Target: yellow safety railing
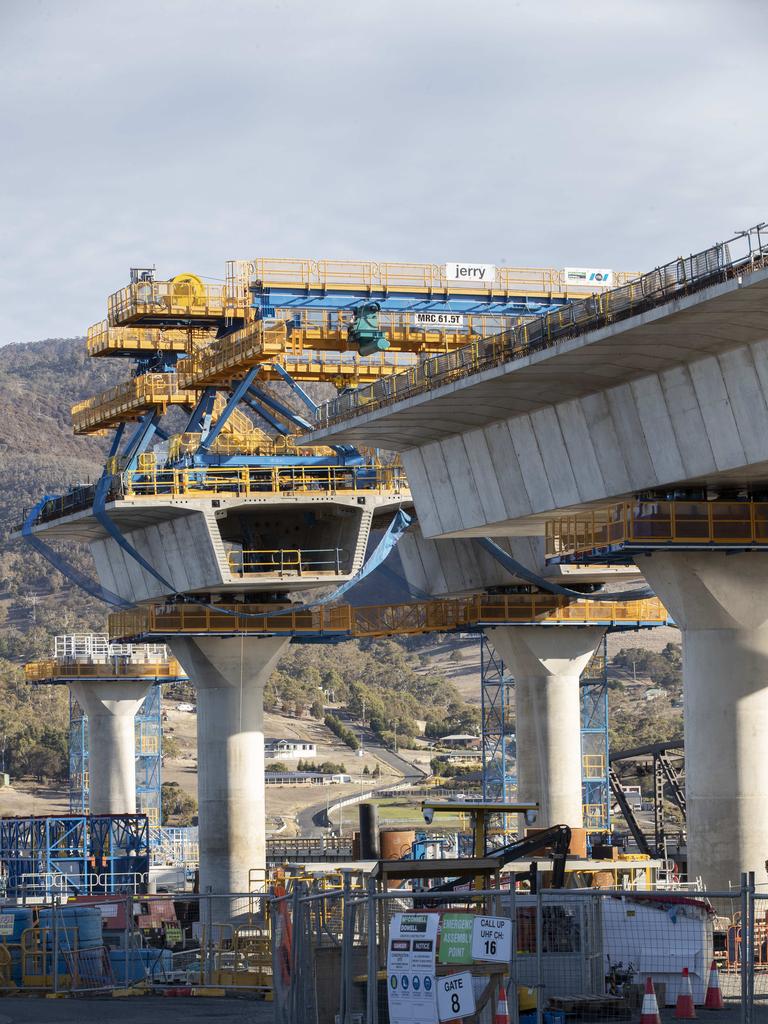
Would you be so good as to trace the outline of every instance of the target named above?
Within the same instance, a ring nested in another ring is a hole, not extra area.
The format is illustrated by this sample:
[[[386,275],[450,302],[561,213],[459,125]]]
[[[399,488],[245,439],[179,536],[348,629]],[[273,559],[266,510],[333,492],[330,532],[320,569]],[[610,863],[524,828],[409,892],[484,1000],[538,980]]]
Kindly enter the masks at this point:
[[[220,495],[250,497],[264,497],[268,495],[310,493],[348,494],[393,493],[402,494],[404,500],[410,496],[404,470],[398,465],[355,467],[323,466],[210,467],[203,469],[160,469],[147,473],[127,472],[122,475],[122,496],[128,499],[146,497],[203,497]]]
[[[140,353],[144,352],[163,351],[183,353],[194,351],[213,340],[214,331],[197,328],[170,328],[166,329],[139,326],[121,327],[111,326],[106,319],[89,327],[87,333],[87,349],[90,356],[113,355],[120,352]]]
[[[524,595],[478,595],[466,598],[359,607],[341,605],[294,609],[259,605],[233,605],[214,608],[193,603],[150,607],[112,613],[109,618],[110,636],[121,639],[145,634],[168,635],[178,633],[306,634],[311,633],[347,634],[354,637],[425,633],[482,625],[536,622],[553,623],[666,623],[668,613],[657,598],[625,602],[569,601],[565,598],[542,594]]]
[[[246,433],[235,432],[229,435],[222,431],[211,446],[211,450],[217,454],[236,455],[246,455],[308,457],[333,454],[331,449],[322,447],[299,446],[292,443],[291,439],[283,437],[272,438],[263,431],[254,428]],[[169,440],[168,459],[173,463],[183,455],[197,451],[203,436],[199,433],[186,433],[172,436]]]
[[[287,328],[284,322],[266,327],[261,321],[257,321],[210,344],[202,351],[184,361],[184,365],[179,368],[180,378],[186,387],[201,387],[216,383],[229,383],[234,375],[268,359],[279,357],[286,349]]]
[[[497,267],[495,277],[483,281],[451,280],[447,277],[445,264],[402,263],[347,260],[321,260],[259,257],[251,262],[253,279],[265,288],[290,287],[349,290],[368,289],[402,289],[423,294],[437,289],[449,294],[480,292],[499,294],[563,297],[574,294],[587,294],[591,289],[587,286],[566,282],[564,271],[556,268],[523,268]],[[615,275],[620,284],[636,275],[620,272]]]
[[[591,680],[600,679],[604,677],[606,665],[605,661],[605,657],[601,650],[595,653],[582,674],[582,678]]]
[[[618,503],[602,508],[575,513],[547,521],[545,529],[545,549],[547,559],[586,557],[624,546],[655,547],[680,545],[689,546],[755,546],[768,545],[768,502],[732,501],[673,501],[640,500]]]
[[[227,554],[231,573],[239,575],[260,574],[302,576],[300,575],[340,575],[348,554],[342,549],[326,549],[233,550]]]
[[[587,754],[582,757],[582,777],[585,779],[604,779],[606,774],[605,769],[605,757],[601,754]]]
[[[73,427],[76,434],[86,433],[116,425],[123,420],[135,418],[142,413],[154,408],[164,409],[170,404],[181,404],[192,405],[198,400],[195,392],[181,389],[175,373],[149,373],[138,376],[73,405],[71,411]]]
[[[176,659],[171,658],[166,661],[158,662],[135,663],[115,659],[104,663],[58,659],[49,659],[29,662],[24,665],[25,678],[27,682],[33,682],[52,679],[74,679],[113,678],[117,680],[144,679],[156,678],[165,679],[184,676],[185,673]]]
[[[583,804],[583,808],[584,827],[589,830],[598,830],[607,829],[609,824],[607,810],[605,806],[601,804]]]
[[[108,297],[108,320],[111,325],[117,326],[144,319],[156,322],[166,319],[180,318],[212,322],[228,318],[244,318],[248,313],[250,304],[248,293],[230,294],[226,286],[205,284],[190,275],[183,275],[180,279],[167,281],[142,281],[130,284]]]

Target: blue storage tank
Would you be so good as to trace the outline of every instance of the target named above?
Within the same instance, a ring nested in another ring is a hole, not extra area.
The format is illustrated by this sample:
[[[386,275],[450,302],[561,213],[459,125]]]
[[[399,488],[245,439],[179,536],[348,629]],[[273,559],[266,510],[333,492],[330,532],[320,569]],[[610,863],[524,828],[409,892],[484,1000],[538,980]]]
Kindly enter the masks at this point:
[[[69,975],[72,965],[65,955],[71,951],[95,949],[103,944],[102,931],[102,916],[98,907],[78,905],[64,905],[56,909],[56,920],[54,929],[53,911],[49,908],[40,909],[38,921],[40,928],[45,928],[45,948],[52,951],[54,943],[54,933],[57,928],[57,945],[59,954],[57,958],[57,973],[61,975]],[[92,964],[79,952],[82,972],[90,974],[95,970],[100,954],[95,954]],[[46,969],[50,971],[52,965],[49,962]],[[39,961],[41,974],[43,964]]]
[[[109,950],[109,957],[115,984],[121,986],[126,986],[147,979],[161,981],[171,972],[173,965],[171,950],[151,948],[128,949],[127,956],[125,950]]]
[[[98,907],[79,905],[65,905],[56,909],[59,949],[66,951],[77,948],[82,949],[103,945],[102,930],[102,916]],[[52,909],[41,909],[39,916],[40,927],[49,929],[46,935],[46,944],[49,948],[53,945],[54,925]]]
[[[27,907],[10,906],[0,908],[0,921],[2,925],[0,929],[0,943],[7,945],[16,945],[20,943],[23,932],[33,926],[33,911]],[[20,985],[22,976],[21,967],[21,955],[19,949],[12,949],[11,954],[11,977],[13,982]]]

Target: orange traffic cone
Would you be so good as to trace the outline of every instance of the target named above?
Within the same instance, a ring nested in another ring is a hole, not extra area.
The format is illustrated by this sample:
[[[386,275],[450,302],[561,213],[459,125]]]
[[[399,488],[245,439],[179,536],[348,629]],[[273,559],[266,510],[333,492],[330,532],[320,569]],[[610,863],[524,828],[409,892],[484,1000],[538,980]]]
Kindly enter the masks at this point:
[[[640,1024],[661,1024],[660,1019],[658,1004],[653,984],[652,977],[648,976],[646,980],[644,995],[641,1011]]]
[[[719,981],[719,975],[715,960],[712,960],[708,985],[706,993],[704,1005],[705,1009],[714,1010],[720,1010],[724,1008],[724,1003]]]
[[[676,1007],[674,1017],[677,1019],[695,1019],[696,1015],[693,1000],[692,987],[688,969],[687,967],[682,969],[682,986],[677,999]]]
[[[499,995],[496,1012],[493,1019],[493,1024],[510,1024],[510,1017],[506,989],[502,983],[499,991]]]

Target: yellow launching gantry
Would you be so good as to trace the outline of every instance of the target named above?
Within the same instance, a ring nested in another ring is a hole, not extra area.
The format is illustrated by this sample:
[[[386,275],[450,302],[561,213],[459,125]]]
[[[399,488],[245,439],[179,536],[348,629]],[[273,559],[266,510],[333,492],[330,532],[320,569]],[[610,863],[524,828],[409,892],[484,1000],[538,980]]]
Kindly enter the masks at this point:
[[[506,330],[534,316],[559,307],[593,290],[559,270],[443,264],[257,258],[251,261],[227,261],[224,282],[208,283],[196,274],[184,273],[167,280],[156,280],[153,268],[133,268],[130,283],[108,298],[108,317],[88,329],[88,352],[95,357],[120,356],[137,360],[136,378],[76,404],[72,412],[76,434],[98,433],[124,422],[137,421],[153,410],[163,416],[170,406],[193,407],[202,391],[212,387],[228,392],[242,376],[257,367],[254,384],[286,381],[331,383],[338,388],[359,387],[417,365],[423,355],[449,351]],[[361,331],[356,335],[364,305],[369,311],[378,343],[365,356]],[[631,277],[626,274],[614,274],[610,284]]]

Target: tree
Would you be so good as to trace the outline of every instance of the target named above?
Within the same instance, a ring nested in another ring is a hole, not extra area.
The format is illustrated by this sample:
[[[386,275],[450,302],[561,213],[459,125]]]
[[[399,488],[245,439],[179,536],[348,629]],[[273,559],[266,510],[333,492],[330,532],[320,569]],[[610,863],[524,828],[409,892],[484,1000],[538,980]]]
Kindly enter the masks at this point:
[[[187,793],[175,782],[162,783],[161,792],[162,821],[167,824],[172,823],[182,826],[191,824],[193,818],[197,812],[197,801]]]

